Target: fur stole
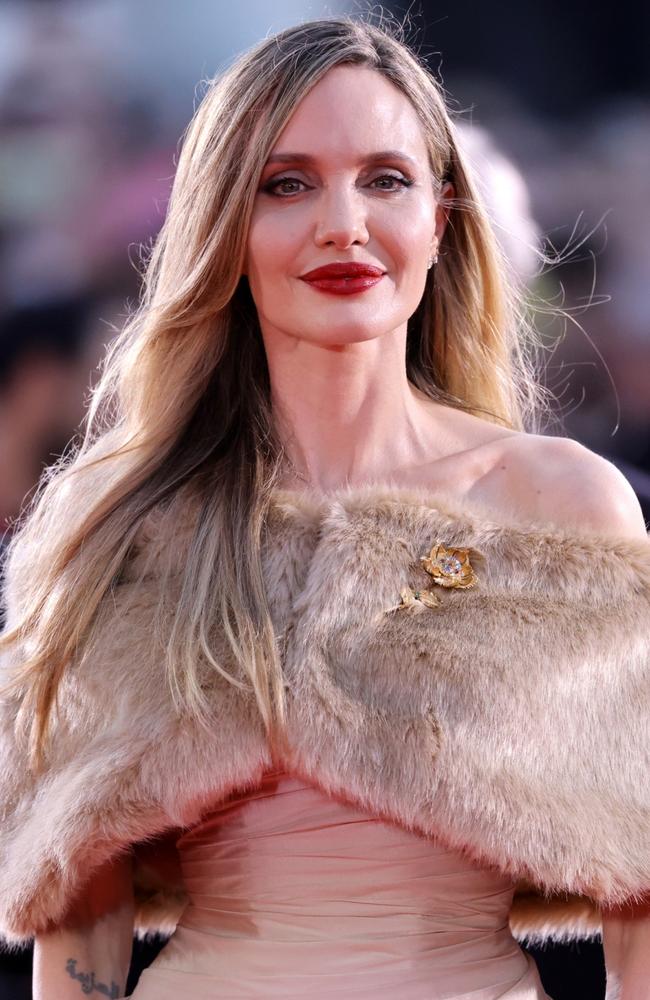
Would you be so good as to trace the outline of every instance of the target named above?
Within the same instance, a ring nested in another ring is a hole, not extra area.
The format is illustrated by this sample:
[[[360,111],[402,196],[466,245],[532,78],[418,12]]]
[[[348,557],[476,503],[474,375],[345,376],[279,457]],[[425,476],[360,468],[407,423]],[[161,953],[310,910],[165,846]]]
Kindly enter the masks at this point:
[[[435,836],[483,866],[495,866],[516,881],[510,928],[521,942],[582,938],[600,933],[600,906],[633,900],[650,892],[650,540],[572,534],[555,527],[496,522],[484,508],[422,489],[373,486],[340,489],[324,498],[277,489],[271,503],[262,546],[263,570],[286,680],[291,750],[285,768],[324,790],[414,831]],[[138,545],[120,581],[103,602],[88,645],[64,682],[48,771],[36,779],[28,774],[23,746],[13,736],[16,705],[7,697],[0,705],[0,933],[8,943],[22,943],[57,920],[92,869],[120,851],[134,851],[138,933],[171,932],[185,901],[174,845],[177,836],[227,797],[255,786],[272,763],[254,700],[213,673],[206,674],[213,714],[211,732],[177,713],[163,676],[166,612],[161,613],[157,567],[170,558],[181,566],[193,521],[154,510],[142,526]],[[15,617],[20,591],[9,566],[5,589],[9,625]],[[225,638],[216,626],[217,653],[228,670],[236,672]],[[4,657],[2,676],[19,660],[18,650]]]

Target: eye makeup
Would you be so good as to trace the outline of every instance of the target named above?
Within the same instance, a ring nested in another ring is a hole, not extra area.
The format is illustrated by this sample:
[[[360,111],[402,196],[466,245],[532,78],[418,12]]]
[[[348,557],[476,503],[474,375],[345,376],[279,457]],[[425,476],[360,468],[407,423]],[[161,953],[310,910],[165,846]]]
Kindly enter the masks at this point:
[[[288,183],[301,184],[306,187],[305,182],[296,177],[287,174],[272,178],[266,181],[261,189],[264,192],[282,198],[292,197],[292,195],[302,193],[299,191],[282,194],[277,194],[276,188],[283,183]],[[403,189],[410,187],[414,184],[414,179],[403,175],[398,175],[390,173],[386,173],[376,177],[368,183],[373,184],[378,181],[387,179],[395,182]],[[377,188],[376,190],[383,191],[388,194],[399,192],[400,188]]]

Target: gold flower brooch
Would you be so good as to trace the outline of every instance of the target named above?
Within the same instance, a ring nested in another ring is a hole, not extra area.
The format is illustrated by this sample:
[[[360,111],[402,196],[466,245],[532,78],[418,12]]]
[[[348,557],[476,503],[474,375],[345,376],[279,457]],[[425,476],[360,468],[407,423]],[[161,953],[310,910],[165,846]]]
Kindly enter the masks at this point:
[[[419,557],[424,569],[431,575],[433,583],[446,588],[466,589],[475,585],[478,579],[469,559],[470,549],[464,548],[447,547],[435,542],[428,556]],[[428,588],[415,590],[407,586],[400,591],[401,602],[388,610],[392,611],[401,608],[414,606],[418,604],[433,608],[439,606],[442,602],[435,592]]]

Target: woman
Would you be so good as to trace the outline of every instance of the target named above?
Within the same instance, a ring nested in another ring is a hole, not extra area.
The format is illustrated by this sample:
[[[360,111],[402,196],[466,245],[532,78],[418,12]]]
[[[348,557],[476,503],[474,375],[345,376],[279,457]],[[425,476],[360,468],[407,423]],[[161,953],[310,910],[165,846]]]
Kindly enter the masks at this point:
[[[647,721],[647,681],[650,553],[643,521],[631,489],[612,466],[572,442],[531,433],[535,399],[521,306],[461,157],[439,87],[399,38],[362,20],[334,18],[290,28],[246,53],[211,87],[187,132],[166,220],[149,263],[141,308],[112,348],[90,411],[84,446],[53,473],[12,548],[7,575],[6,693],[2,721],[9,764],[3,797],[2,930],[8,941],[35,937],[35,995],[42,999],[123,994],[133,928],[176,930],[132,997],[242,997],[544,998],[537,970],[515,938],[579,937],[607,927],[610,983],[623,976],[625,1000],[644,995],[647,934],[639,901],[649,888],[647,750],[615,726],[622,712],[639,738]],[[574,744],[575,764],[548,738],[554,725]]]

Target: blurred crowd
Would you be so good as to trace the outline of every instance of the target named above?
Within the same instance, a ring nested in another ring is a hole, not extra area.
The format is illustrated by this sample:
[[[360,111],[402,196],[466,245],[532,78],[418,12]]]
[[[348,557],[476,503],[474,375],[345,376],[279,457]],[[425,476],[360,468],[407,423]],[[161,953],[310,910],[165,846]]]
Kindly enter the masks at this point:
[[[182,24],[169,2],[160,1],[154,17],[144,17],[143,6],[119,0],[50,3],[33,1],[0,5],[0,534],[6,542],[14,519],[45,466],[64,450],[82,419],[89,387],[105,346],[137,298],[139,249],[153,239],[162,220],[173,174],[178,141],[197,101],[196,83],[266,33],[320,12],[297,1],[274,4],[273,21],[263,3],[251,3],[244,11],[214,14],[219,5],[195,1]],[[556,394],[563,431],[614,461],[630,479],[650,520],[650,332],[648,328],[648,232],[650,228],[650,104],[622,98],[584,116],[558,121],[538,117],[495,81],[483,80],[471,103],[481,111],[481,125],[459,115],[462,137],[504,248],[536,297],[568,310],[567,321],[539,314],[553,347],[546,360],[545,382]],[[567,258],[560,265],[541,269],[535,246]],[[347,5],[331,3],[326,8],[333,14]],[[476,82],[467,80],[464,89],[471,95]],[[206,48],[195,51],[200,36]]]

